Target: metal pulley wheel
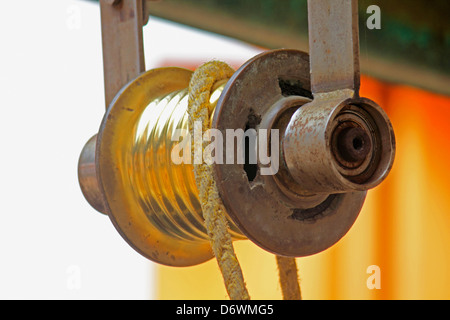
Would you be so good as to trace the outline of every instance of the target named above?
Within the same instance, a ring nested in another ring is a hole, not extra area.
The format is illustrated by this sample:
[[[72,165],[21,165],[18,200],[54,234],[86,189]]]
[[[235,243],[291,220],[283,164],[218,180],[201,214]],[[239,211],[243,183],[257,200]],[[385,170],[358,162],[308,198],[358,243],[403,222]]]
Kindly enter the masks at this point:
[[[275,50],[261,54],[245,63],[226,83],[218,83],[214,89],[212,105],[216,105],[212,120],[212,128],[218,129],[225,138],[227,130],[251,130],[267,133],[267,153],[279,162],[273,174],[266,174],[274,163],[236,163],[218,164],[214,166],[215,178],[222,201],[226,209],[230,233],[234,240],[249,239],[264,249],[278,255],[296,257],[311,255],[329,248],[345,235],[356,219],[364,202],[366,191],[382,182],[392,167],[395,150],[394,134],[389,120],[381,108],[373,101],[355,96],[327,95],[320,99],[320,104],[312,103],[309,56],[305,53],[294,50]],[[94,208],[108,215],[122,237],[135,249],[147,258],[162,264],[174,266],[187,266],[201,263],[213,257],[203,219],[192,164],[186,163],[176,164],[171,161],[171,152],[178,140],[174,139],[175,129],[187,129],[187,89],[191,75],[190,71],[178,68],[163,68],[148,71],[132,81],[119,92],[106,112],[98,135],[86,144],[79,161],[79,180],[85,197]],[[272,150],[271,139],[278,139],[279,148]]]

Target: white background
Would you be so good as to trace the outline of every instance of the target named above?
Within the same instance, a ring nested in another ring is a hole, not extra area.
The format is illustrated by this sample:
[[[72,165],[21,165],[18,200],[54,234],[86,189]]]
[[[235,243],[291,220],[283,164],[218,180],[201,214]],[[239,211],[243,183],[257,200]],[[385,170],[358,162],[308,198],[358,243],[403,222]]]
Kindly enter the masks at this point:
[[[102,60],[99,7],[94,3],[78,0],[23,0],[19,1],[2,1],[0,12],[0,234],[0,299],[154,299],[154,265],[134,251],[120,237],[107,217],[90,208],[80,192],[77,177],[77,164],[80,151],[87,140],[97,132],[104,112]],[[151,17],[150,22],[144,29],[147,69],[155,67],[165,60],[198,61],[216,59],[243,62],[261,51],[234,41],[185,28]]]

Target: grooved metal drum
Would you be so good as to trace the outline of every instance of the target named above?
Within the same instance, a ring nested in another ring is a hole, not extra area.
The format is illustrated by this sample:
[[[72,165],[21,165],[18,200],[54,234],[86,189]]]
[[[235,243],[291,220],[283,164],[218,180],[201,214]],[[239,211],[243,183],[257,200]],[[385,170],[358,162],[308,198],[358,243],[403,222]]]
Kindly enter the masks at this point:
[[[181,68],[162,68],[149,71],[132,82],[118,94],[106,114],[99,134],[97,152],[99,177],[108,206],[108,214],[117,229],[127,242],[139,252],[150,259],[162,264],[176,266],[187,266],[201,263],[213,257],[199,201],[192,162],[187,161],[179,163],[174,162],[172,154],[174,147],[183,143],[182,139],[176,136],[177,132],[184,132],[188,131],[187,110],[187,89],[192,72]],[[228,219],[230,233],[234,239],[245,239],[232,221]],[[214,89],[211,104],[215,105],[224,85]],[[184,153],[183,158],[189,159]]]

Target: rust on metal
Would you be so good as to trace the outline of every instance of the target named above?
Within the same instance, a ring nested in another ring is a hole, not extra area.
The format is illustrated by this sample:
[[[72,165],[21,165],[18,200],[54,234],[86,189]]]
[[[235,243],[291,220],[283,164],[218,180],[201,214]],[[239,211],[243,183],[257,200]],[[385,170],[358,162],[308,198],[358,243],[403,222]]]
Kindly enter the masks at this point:
[[[283,144],[284,158],[291,176],[307,190],[314,193],[338,193],[368,190],[377,186],[383,181],[391,170],[395,154],[395,138],[392,126],[385,112],[374,102],[368,99],[341,97],[325,99],[316,99],[296,111],[291,120],[285,132],[285,140]]]

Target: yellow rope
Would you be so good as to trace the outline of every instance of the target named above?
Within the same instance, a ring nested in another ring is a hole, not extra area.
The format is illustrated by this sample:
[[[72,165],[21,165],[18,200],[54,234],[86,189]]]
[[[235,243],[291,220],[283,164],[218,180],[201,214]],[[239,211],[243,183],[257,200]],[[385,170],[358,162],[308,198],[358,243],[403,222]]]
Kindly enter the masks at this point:
[[[298,276],[298,272],[295,258],[291,258],[279,256],[276,256],[276,259],[279,271],[279,279],[283,297],[284,300],[302,300]]]
[[[233,248],[231,237],[228,231],[228,227],[224,208],[217,189],[215,181],[213,178],[213,166],[202,162],[201,164],[194,164],[194,170],[197,186],[199,190],[199,196],[207,230],[211,242],[212,248],[223,276],[226,288],[230,299],[235,300],[246,300],[250,299],[244,281],[241,269]],[[195,71],[190,82],[189,89],[188,109],[190,134],[193,138],[194,121],[202,121],[202,132],[206,132],[210,127],[210,117],[212,110],[209,101],[212,88],[215,82],[230,78],[234,72],[232,68],[223,62],[213,61],[203,65]],[[194,156],[195,143],[192,143],[192,155]],[[205,142],[202,146],[202,152],[206,146]]]
[[[194,164],[194,172],[205,223],[212,247],[224,280],[225,286],[231,300],[246,300],[250,299],[244,280],[243,275],[232,244],[232,240],[228,230],[225,209],[219,195],[213,173],[213,165],[204,164],[202,160],[201,164]],[[228,79],[233,75],[234,71],[230,66],[223,62],[217,61],[212,61],[204,64],[195,71],[191,79],[189,87],[188,112],[189,129],[192,138],[193,136],[194,121],[202,121],[202,132],[206,132],[210,127],[211,107],[209,102],[212,88],[217,81]],[[284,299],[292,300],[301,298],[297,275],[297,268],[295,264],[295,259],[277,257],[280,277],[280,283]],[[196,146],[193,142],[191,151],[193,157]],[[202,155],[207,143],[202,142]]]

